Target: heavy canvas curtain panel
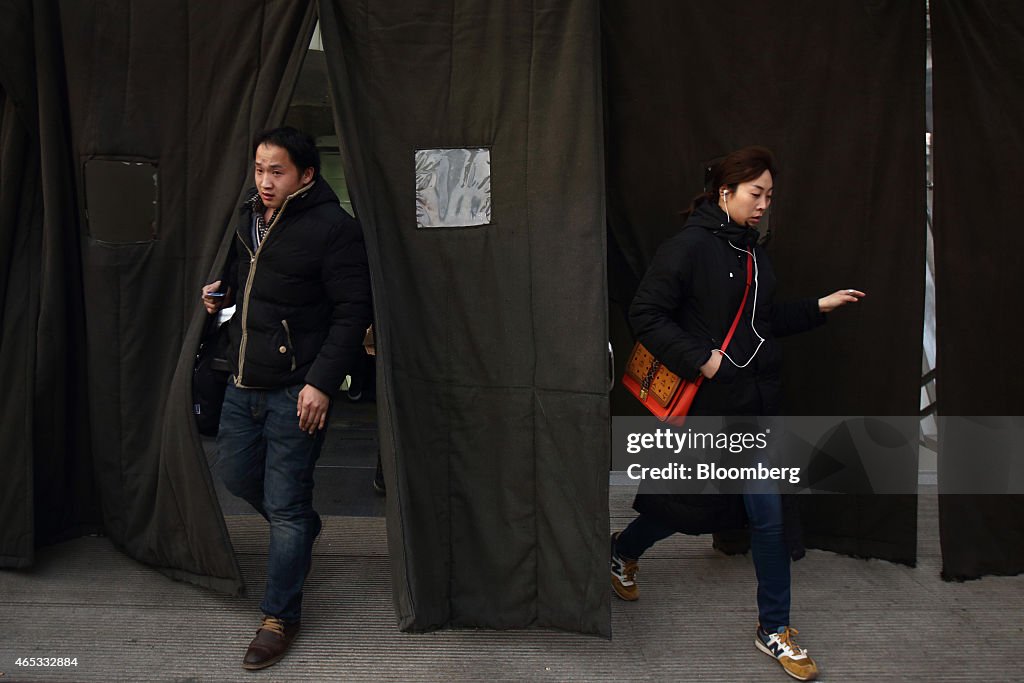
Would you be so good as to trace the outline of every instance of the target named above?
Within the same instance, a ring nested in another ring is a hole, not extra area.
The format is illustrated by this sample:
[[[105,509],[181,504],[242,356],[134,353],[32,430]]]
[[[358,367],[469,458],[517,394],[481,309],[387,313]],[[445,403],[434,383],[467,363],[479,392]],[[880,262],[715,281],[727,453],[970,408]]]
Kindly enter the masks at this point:
[[[32,564],[34,547],[97,529],[99,521],[89,453],[86,385],[84,379],[84,333],[80,259],[66,113],[59,24],[53,2],[0,2],[0,43],[5,47],[0,66],[0,373],[7,387],[0,396],[0,567],[22,567]]]
[[[228,591],[240,591],[241,581],[191,412],[190,377],[203,319],[198,293],[230,237],[226,226],[249,175],[249,142],[254,131],[281,120],[314,23],[312,4],[275,0],[224,3],[109,0],[89,3],[59,2],[68,89],[67,104],[80,230],[73,238],[80,246],[84,273],[78,286],[84,299],[88,402],[78,408],[89,413],[97,487],[105,532],[128,554],[179,578]]]
[[[937,340],[936,381],[942,422],[939,437],[939,493],[945,488],[945,477],[976,467],[985,478],[994,474],[985,468],[1005,453],[1005,440],[998,435],[999,417],[1024,415],[1024,394],[1021,390],[1024,362],[1019,343],[1024,331],[1018,300],[1024,249],[1017,198],[1024,186],[1024,76],[1024,5],[1012,2],[931,0],[934,106],[934,218]],[[988,574],[1016,574],[1024,571],[1024,496],[1002,495],[940,495],[940,531],[945,578],[966,579]],[[993,439],[963,438],[970,433],[990,434]],[[970,416],[972,420],[953,420],[948,416]],[[990,428],[979,433],[977,426]]]
[[[356,210],[367,234],[376,308],[382,453],[388,478],[388,528],[397,613],[401,629],[424,630],[450,625],[496,628],[543,626],[607,635],[610,629],[607,565],[609,423],[598,10],[592,2],[493,3],[483,0],[411,1],[324,0],[318,3],[342,149]]]
[[[769,223],[772,233],[770,249],[779,279],[778,300],[825,295],[843,286],[867,291],[867,299],[834,314],[824,328],[786,341],[785,407],[790,415],[916,415],[918,411],[925,261],[924,77],[925,25],[924,2],[862,1],[761,3],[646,1],[603,3],[604,19],[608,209],[611,239],[619,251],[611,270],[620,305],[644,271],[658,245],[681,228],[680,214],[703,187],[703,164],[743,145],[762,144],[775,151],[780,166]],[[914,497],[846,497],[810,500],[804,526],[811,546],[912,563],[915,557],[916,503]],[[628,339],[615,351],[621,360],[629,353]]]

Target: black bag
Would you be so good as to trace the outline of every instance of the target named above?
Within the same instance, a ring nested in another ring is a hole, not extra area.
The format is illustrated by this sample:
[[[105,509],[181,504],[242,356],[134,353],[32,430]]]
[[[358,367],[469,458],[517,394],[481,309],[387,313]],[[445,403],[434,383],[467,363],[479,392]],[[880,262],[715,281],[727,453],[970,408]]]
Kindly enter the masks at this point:
[[[198,431],[205,436],[217,436],[223,401],[230,375],[230,367],[227,357],[227,323],[219,324],[218,315],[210,315],[205,327],[194,365],[192,389],[193,405]]]

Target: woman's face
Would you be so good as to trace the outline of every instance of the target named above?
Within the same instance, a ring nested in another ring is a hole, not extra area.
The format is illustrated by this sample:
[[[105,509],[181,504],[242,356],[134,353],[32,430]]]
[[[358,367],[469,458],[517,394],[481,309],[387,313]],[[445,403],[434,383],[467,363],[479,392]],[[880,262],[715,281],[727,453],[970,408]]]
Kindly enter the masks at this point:
[[[732,221],[741,226],[756,228],[771,202],[773,187],[773,180],[770,171],[766,170],[758,177],[750,181],[738,184],[734,192],[726,186],[722,186],[719,191],[719,205],[730,217]]]

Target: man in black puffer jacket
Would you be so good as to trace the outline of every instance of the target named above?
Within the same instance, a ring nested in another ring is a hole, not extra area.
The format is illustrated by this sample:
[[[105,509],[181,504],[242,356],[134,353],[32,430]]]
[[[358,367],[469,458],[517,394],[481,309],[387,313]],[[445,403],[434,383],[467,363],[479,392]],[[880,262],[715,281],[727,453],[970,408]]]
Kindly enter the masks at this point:
[[[340,206],[337,196],[319,175],[319,156],[312,138],[290,127],[260,133],[253,143],[255,187],[239,211],[233,254],[223,278],[203,287],[203,303],[211,314],[234,302],[238,307],[229,324],[229,354],[233,375],[226,392],[218,436],[218,458],[214,466],[230,492],[247,501],[271,523],[267,583],[262,605],[263,621],[243,660],[244,669],[262,669],[282,658],[299,630],[303,584],[311,564],[312,545],[322,525],[312,505],[313,469],[321,449],[331,399],[363,350],[362,342],[372,314],[368,266],[361,228]]]

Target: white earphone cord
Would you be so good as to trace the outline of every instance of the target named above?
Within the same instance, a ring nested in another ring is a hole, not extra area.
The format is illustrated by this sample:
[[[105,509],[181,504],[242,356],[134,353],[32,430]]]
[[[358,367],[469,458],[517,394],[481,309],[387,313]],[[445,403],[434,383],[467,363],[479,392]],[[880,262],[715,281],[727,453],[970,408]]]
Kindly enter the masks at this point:
[[[737,364],[723,349],[716,349],[737,368],[745,368],[754,358],[759,351],[765,340],[758,332],[753,324],[756,317],[757,294],[758,288],[758,267],[756,258],[752,252],[735,246],[731,242],[728,242],[731,247],[746,254],[753,260],[754,266],[754,299],[750,324],[753,331],[759,342],[753,353],[744,364]]]

